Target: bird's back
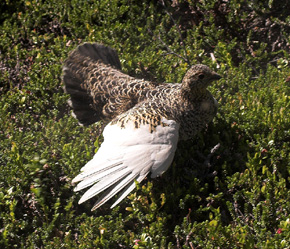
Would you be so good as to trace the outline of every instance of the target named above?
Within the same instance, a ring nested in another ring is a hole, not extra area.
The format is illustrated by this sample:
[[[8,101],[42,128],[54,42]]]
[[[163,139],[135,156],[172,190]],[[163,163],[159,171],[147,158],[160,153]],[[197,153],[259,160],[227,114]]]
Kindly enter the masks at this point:
[[[100,120],[110,121],[118,115],[128,110],[143,100],[147,91],[153,89],[157,84],[132,77],[121,72],[121,65],[116,51],[111,48],[98,44],[84,43],[76,48],[69,56],[65,62],[63,69],[63,80],[65,84],[65,91],[71,95],[70,104],[74,111],[75,115],[81,124],[88,125],[96,122]]]

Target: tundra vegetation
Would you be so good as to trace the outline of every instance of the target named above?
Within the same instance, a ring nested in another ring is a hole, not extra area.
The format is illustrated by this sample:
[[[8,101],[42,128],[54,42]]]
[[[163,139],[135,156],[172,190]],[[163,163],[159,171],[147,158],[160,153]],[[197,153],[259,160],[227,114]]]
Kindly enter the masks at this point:
[[[290,248],[290,142],[290,16],[290,5],[288,1],[212,0],[150,0],[104,0],[100,1],[70,0],[59,1],[21,0],[16,1],[4,0],[0,2],[0,169],[0,248],[7,248]],[[79,126],[67,104],[68,95],[63,92],[61,77],[62,64],[70,51],[82,42],[99,42],[114,47],[118,52],[124,72],[133,76],[159,82],[180,82],[189,66],[198,63],[206,64],[224,77],[209,89],[219,102],[219,111],[214,121],[191,141],[180,143],[173,164],[163,176],[154,180],[148,179],[117,207],[111,210],[109,202],[95,212],[90,211],[95,199],[78,206],[77,202],[82,193],[74,193],[71,181],[86,162],[92,158],[102,141],[99,123],[87,127]]]

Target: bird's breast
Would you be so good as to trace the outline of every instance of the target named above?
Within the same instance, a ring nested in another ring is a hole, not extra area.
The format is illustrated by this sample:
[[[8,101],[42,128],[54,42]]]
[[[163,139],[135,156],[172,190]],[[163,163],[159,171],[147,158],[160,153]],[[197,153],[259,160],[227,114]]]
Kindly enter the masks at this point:
[[[205,112],[209,112],[210,111],[212,107],[212,103],[209,101],[204,101],[202,102],[200,107],[201,111]]]

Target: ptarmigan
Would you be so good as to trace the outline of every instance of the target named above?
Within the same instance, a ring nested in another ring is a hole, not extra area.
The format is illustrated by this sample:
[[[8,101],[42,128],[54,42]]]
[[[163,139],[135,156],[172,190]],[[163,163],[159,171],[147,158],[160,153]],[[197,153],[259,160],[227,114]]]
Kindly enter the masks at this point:
[[[101,120],[108,122],[103,132],[104,140],[94,157],[81,169],[81,173],[74,178],[73,182],[79,182],[75,188],[75,192],[90,187],[81,198],[79,204],[104,191],[92,209],[96,209],[122,190],[121,194],[111,208],[115,206],[129,194],[135,187],[135,180],[140,182],[150,173],[153,178],[165,172],[172,162],[179,139],[187,139],[191,138],[208,123],[212,120],[217,111],[217,102],[207,89],[212,81],[222,78],[207,66],[199,64],[191,67],[185,75],[182,83],[168,83],[158,84],[129,76],[121,72],[121,65],[116,51],[111,48],[99,44],[84,43],[76,48],[65,61],[63,69],[63,79],[66,91],[71,97],[70,103],[77,118],[81,124],[88,125]]]

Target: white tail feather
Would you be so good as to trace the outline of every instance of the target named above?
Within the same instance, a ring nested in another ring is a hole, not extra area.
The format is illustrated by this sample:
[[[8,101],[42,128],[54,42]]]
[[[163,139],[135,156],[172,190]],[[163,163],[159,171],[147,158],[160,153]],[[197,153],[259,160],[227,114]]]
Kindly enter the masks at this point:
[[[135,182],[134,182],[124,190],[118,198],[116,202],[110,207],[113,208],[121,202],[135,187]],[[136,180],[136,181],[140,183],[141,182],[143,181],[149,172],[147,174],[139,176]]]
[[[122,180],[118,183],[113,186],[105,192],[102,195],[95,204],[92,209],[93,210],[97,209],[98,208],[105,203],[111,198],[115,195],[121,190],[124,188],[131,182],[136,178],[137,174],[131,174],[126,177],[126,178]]]
[[[163,119],[165,126],[158,125],[153,132],[150,132],[149,125],[142,125],[138,128],[135,128],[134,123],[130,121],[126,123],[126,127],[122,128],[116,124],[108,124],[104,131],[104,141],[93,159],[86,164],[81,170],[82,172],[72,180],[75,182],[79,182],[75,189],[76,192],[92,185],[93,185],[82,197],[79,201],[79,204],[93,197],[103,191],[105,191],[96,203],[92,210],[96,209],[102,205],[119,192],[123,190],[117,201],[113,204],[111,208],[115,207],[119,203],[135,188],[135,184],[134,180],[141,182],[151,172],[153,177],[160,175],[169,167],[173,159],[177,145],[179,126],[175,121]]]
[[[103,178],[108,177],[106,176],[112,175],[116,173],[119,173],[117,172],[124,169],[128,166],[118,165],[118,166],[110,168],[109,167],[107,171],[102,171],[101,173],[97,173],[91,174],[88,176],[83,178],[83,180],[75,187],[74,191],[76,192],[88,187],[97,182]]]
[[[113,175],[108,175],[108,176],[104,178],[93,186],[88,190],[85,193],[79,201],[79,205],[80,204],[98,194],[114,184],[131,173],[130,170],[126,169],[125,169]]]
[[[95,175],[100,174],[109,170],[110,169],[120,165],[123,162],[118,161],[115,163],[114,163],[110,161],[99,161],[95,160],[95,157],[87,163],[81,170],[82,173],[81,173],[75,177],[72,181],[72,183],[74,183],[85,180],[86,178],[90,178],[94,176]],[[98,164],[95,163],[98,162]]]

